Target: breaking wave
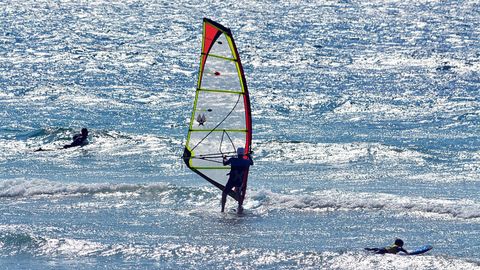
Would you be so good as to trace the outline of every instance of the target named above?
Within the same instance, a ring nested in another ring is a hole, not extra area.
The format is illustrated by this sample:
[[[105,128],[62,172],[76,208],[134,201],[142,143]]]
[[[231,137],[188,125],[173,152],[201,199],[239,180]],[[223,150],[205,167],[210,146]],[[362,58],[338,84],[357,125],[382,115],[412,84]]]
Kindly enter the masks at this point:
[[[377,211],[388,211],[400,214],[416,215],[433,218],[445,218],[469,220],[480,219],[480,205],[477,201],[469,199],[454,200],[419,197],[408,197],[383,193],[373,193],[349,192],[337,190],[328,190],[308,192],[294,191],[287,194],[274,192],[266,190],[251,190],[244,206],[259,214],[265,213],[272,210],[291,211],[345,211],[354,210]],[[179,204],[196,204],[200,201],[205,204],[217,205],[220,192],[216,189],[211,187],[183,187],[165,183],[145,184],[129,184],[95,183],[88,184],[78,183],[65,184],[46,180],[30,180],[18,179],[14,180],[7,180],[0,183],[0,198],[26,198],[38,196],[53,196],[57,197],[68,196],[95,195],[113,193],[121,195],[142,195],[149,194],[159,199],[175,202]]]
[[[428,217],[436,217],[466,219],[476,219],[480,218],[480,209],[478,201],[464,199],[460,200],[435,199],[420,197],[404,197],[396,195],[381,193],[360,193],[346,192],[334,190],[328,190],[314,192],[310,194],[295,193],[291,194],[282,194],[269,191],[264,191],[254,192],[249,203],[252,207],[260,210],[271,209],[297,210],[302,211],[363,210],[371,211],[378,210],[386,210],[395,212],[401,214],[410,214]]]
[[[27,180],[17,179],[15,180],[7,180],[0,182],[0,198],[25,197],[29,197],[47,195],[61,195],[65,196],[84,195],[91,195],[103,193],[114,193],[118,192],[123,193],[142,193],[155,192],[159,193],[168,191],[174,188],[173,186],[164,183],[152,184],[122,184],[100,183],[85,184],[79,183],[74,183],[68,184],[44,180]]]
[[[266,142],[259,144],[255,153],[262,158],[262,161],[288,161],[293,163],[306,164],[337,164],[353,162],[368,159],[372,159],[396,161],[400,160],[413,162],[421,164],[425,163],[425,159],[429,158],[429,155],[416,151],[375,143],[350,143],[346,144],[338,143],[319,143],[297,142],[274,142]]]

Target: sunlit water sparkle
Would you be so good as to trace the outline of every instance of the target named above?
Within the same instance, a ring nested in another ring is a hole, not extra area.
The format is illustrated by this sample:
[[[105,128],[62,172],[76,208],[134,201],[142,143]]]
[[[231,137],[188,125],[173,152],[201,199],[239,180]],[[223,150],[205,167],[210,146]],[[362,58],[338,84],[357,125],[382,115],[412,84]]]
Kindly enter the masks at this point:
[[[480,4],[476,1],[223,1],[212,3],[201,1],[5,1],[0,4],[0,181],[0,265],[6,269],[294,269],[475,269],[480,269],[480,136]],[[185,167],[181,157],[196,83],[203,17],[211,18],[232,29],[243,63],[252,100],[254,160],[244,216],[219,213],[220,193]],[[362,248],[388,245],[397,237],[404,239],[407,250],[431,243],[433,250],[421,256],[372,255]],[[91,130],[90,144],[81,148],[56,151],[33,152],[40,147],[52,150],[63,146],[84,126]]]

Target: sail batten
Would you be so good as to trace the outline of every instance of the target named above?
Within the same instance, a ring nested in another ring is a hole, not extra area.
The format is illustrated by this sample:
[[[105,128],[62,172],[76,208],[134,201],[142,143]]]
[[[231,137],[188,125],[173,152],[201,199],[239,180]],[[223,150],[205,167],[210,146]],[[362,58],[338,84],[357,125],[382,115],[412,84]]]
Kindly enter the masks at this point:
[[[251,144],[252,134],[250,101],[244,73],[236,46],[231,31],[222,25],[209,19],[204,19],[199,71],[194,103],[183,158],[188,167],[206,180],[222,190],[228,179],[227,171],[230,166],[221,166],[223,155],[232,156],[238,147],[244,148],[246,153],[251,152]],[[248,173],[245,173],[243,189],[247,187]],[[230,195],[236,199],[243,201],[243,197],[238,199],[232,191]]]
[[[248,132],[248,130],[244,129],[228,129],[230,130],[224,129],[214,129],[212,130],[207,131],[210,132]],[[205,130],[199,129],[192,129],[188,131],[195,132],[205,132]]]
[[[213,57],[222,59],[235,62],[239,60],[232,58],[228,58],[223,56],[212,54],[210,54],[209,57]],[[204,55],[204,53],[201,54]]]
[[[208,89],[200,88],[196,90],[199,90],[197,91],[213,92],[221,92],[225,93],[238,94],[242,95],[245,93],[241,92],[234,91],[222,89]]]

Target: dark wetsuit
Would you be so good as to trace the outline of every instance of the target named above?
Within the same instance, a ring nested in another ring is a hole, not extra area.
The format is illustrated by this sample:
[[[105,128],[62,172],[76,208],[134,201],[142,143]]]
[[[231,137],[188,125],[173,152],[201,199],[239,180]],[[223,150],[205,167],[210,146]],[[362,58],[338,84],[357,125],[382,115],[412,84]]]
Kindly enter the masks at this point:
[[[396,254],[401,251],[408,254],[408,252],[402,247],[395,245],[393,245],[388,247],[382,248],[365,248],[366,250],[375,252],[377,254],[384,254],[388,253],[392,254]]]
[[[233,157],[223,162],[224,165],[231,165],[231,170],[229,174],[229,178],[227,183],[225,187],[225,191],[230,191],[233,187],[237,187],[238,188],[242,186],[245,171],[249,168],[249,166],[253,165],[253,162],[251,158],[247,155],[248,158],[241,157],[241,158],[237,157]]]
[[[73,136],[73,141],[72,143],[68,145],[64,145],[63,148],[68,148],[78,146],[83,146],[87,144],[88,144],[88,133],[87,135],[81,134],[77,134]]]

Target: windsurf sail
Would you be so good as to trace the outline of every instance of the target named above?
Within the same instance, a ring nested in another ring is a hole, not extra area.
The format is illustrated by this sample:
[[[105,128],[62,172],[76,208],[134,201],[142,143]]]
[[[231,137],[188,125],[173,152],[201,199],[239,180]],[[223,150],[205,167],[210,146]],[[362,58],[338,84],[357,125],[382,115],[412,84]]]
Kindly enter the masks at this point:
[[[250,100],[244,73],[238,52],[231,31],[222,25],[204,17],[203,24],[203,32],[199,71],[195,96],[183,158],[189,168],[209,182],[223,191],[229,176],[230,166],[224,166],[222,161],[224,154],[228,157],[235,156],[237,147],[243,147],[246,153],[251,153],[252,127]],[[243,203],[247,184],[248,176],[248,170],[244,175],[241,196],[237,197],[233,191],[228,195]]]

